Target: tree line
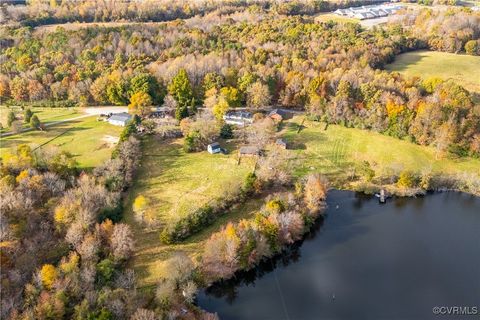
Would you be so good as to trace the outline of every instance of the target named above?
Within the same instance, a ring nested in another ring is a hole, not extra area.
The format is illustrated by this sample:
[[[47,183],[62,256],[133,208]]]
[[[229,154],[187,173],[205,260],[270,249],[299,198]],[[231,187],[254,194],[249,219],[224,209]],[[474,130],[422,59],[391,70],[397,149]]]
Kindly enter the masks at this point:
[[[135,274],[125,267],[134,249],[133,234],[128,225],[119,222],[122,211],[121,193],[130,185],[139,155],[139,140],[125,133],[112,158],[89,174],[80,171],[72,155],[66,152],[48,148],[33,150],[26,145],[20,145],[14,152],[3,155],[0,167],[1,211],[1,278],[2,284],[1,317],[7,319],[123,319],[138,312],[145,313],[144,302],[138,299],[135,289]]]

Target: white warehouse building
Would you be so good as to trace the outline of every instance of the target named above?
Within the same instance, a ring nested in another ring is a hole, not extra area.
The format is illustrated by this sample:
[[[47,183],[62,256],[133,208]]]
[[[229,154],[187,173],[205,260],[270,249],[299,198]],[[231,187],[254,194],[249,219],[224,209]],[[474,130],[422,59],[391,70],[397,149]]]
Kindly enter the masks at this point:
[[[361,20],[377,18],[385,17],[393,14],[404,7],[400,6],[402,5],[384,4],[379,5],[373,5],[357,7],[352,7],[344,9],[339,9],[334,12],[335,14],[352,18],[355,18]]]

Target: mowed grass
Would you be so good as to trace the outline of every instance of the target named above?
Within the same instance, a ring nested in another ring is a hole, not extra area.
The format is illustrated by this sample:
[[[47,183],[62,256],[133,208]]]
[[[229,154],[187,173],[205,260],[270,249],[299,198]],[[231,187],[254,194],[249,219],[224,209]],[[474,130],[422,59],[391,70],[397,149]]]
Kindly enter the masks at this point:
[[[393,71],[397,71],[409,77],[416,76],[424,78],[431,77],[439,77],[446,80],[452,79],[469,90],[480,94],[480,56],[474,56],[432,51],[416,51],[402,54],[396,57],[395,62],[386,66],[386,70]]]
[[[175,253],[182,252],[188,254],[195,262],[201,256],[205,240],[228,223],[251,217],[260,209],[264,202],[262,197],[251,199],[244,204],[233,208],[217,219],[213,225],[190,237],[180,244],[164,245],[159,241],[159,234],[165,224],[219,196],[230,186],[242,180],[245,175],[253,169],[253,163],[246,161],[238,166],[235,151],[227,155],[211,155],[206,152],[186,153],[182,150],[182,139],[164,141],[149,137],[144,141],[144,154],[142,164],[125,205],[125,220],[134,228],[136,243],[136,253],[131,265],[136,273],[139,286],[142,290],[153,290],[160,279],[169,277],[168,261]],[[286,122],[279,133],[289,142],[289,149],[292,172],[294,176],[300,178],[312,172],[319,172],[326,175],[332,183],[333,187],[340,186],[347,180],[353,167],[363,161],[369,161],[379,175],[384,168],[399,170],[409,169],[414,171],[431,170],[435,172],[456,174],[462,172],[480,175],[480,159],[436,159],[436,150],[372,132],[332,125],[325,130],[325,123],[305,121],[298,132],[304,116],[298,116]],[[150,200],[150,208],[155,211],[162,224],[152,229],[145,229],[136,222],[131,208],[134,198],[141,194]],[[228,150],[235,150],[235,145],[230,145]]]
[[[302,130],[298,133],[298,126],[303,118],[296,117],[287,124],[284,135],[291,145],[293,150],[294,172],[295,176],[302,176],[312,172],[320,172],[330,177],[332,181],[343,181],[348,178],[354,166],[367,160],[380,175],[384,170],[391,171],[411,170],[417,172],[428,170],[438,173],[447,174],[470,173],[480,176],[480,160],[471,158],[451,159],[438,157],[434,148],[417,145],[413,143],[386,136],[378,133],[334,125],[329,125],[326,131],[324,123],[305,121]]]
[[[43,148],[55,147],[72,153],[81,168],[90,169],[102,163],[110,158],[114,146],[110,142],[105,139],[110,136],[115,137],[119,136],[123,128],[112,125],[106,122],[101,122],[97,121],[95,116],[92,116],[47,127],[45,131],[29,131],[5,137],[0,137],[0,156],[22,144],[27,144],[34,148],[44,144]]]
[[[31,109],[35,115],[37,115],[40,121],[45,124],[49,123],[63,120],[77,117],[82,115],[78,108],[47,108],[33,107],[29,109]],[[18,120],[23,120],[23,115],[24,111],[19,107],[12,107],[0,106],[0,122],[4,128],[1,132],[8,132],[7,123],[7,119],[9,111],[14,111],[16,115]],[[23,127],[29,127],[29,124],[24,124]]]
[[[254,159],[243,159],[238,165],[237,148],[233,143],[221,143],[231,152],[226,155],[220,154],[212,155],[205,151],[192,153],[186,153],[183,149],[183,139],[167,140],[162,140],[155,137],[146,137],[143,143],[143,154],[140,168],[137,172],[136,178],[125,204],[125,211],[124,215],[126,222],[133,226],[136,242],[136,253],[132,263],[137,275],[140,287],[146,287],[154,285],[162,278],[168,276],[165,267],[165,261],[175,252],[181,251],[190,255],[194,258],[200,254],[203,242],[214,232],[218,230],[228,221],[237,221],[247,216],[260,207],[262,199],[254,199],[237,208],[233,208],[229,212],[222,216],[212,225],[188,239],[184,243],[173,245],[163,245],[160,241],[160,232],[166,224],[170,223],[217,198],[222,197],[225,191],[242,184],[248,173],[252,172],[255,164]],[[153,228],[145,228],[136,222],[132,209],[133,200],[139,195],[144,195],[148,200],[149,204],[148,209],[152,211],[159,221],[159,225]]]

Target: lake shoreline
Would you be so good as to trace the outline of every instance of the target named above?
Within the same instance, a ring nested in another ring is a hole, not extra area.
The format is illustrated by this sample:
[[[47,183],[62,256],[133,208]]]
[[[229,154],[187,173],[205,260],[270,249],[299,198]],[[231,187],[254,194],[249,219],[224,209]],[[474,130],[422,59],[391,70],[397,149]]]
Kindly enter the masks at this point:
[[[263,276],[263,271],[255,270],[266,266],[268,271],[268,265],[276,266],[279,261],[285,262],[285,259],[295,258],[295,250],[300,249],[306,240],[314,239],[318,232],[324,233],[328,231],[330,233],[335,233],[339,230],[324,230],[325,226],[325,220],[330,215],[328,211],[337,210],[338,208],[338,204],[336,208],[329,207],[325,214],[319,217],[310,230],[304,234],[303,238],[291,245],[287,246],[279,253],[269,258],[262,260],[259,264],[248,270],[240,270],[235,273],[234,276],[228,279],[219,280],[209,283],[206,287],[202,289],[202,294],[209,292],[217,292],[218,286],[234,284],[234,287],[239,285],[246,279],[250,279],[252,282],[246,282],[243,284],[253,283],[257,278],[258,272]],[[332,192],[334,192],[334,198],[338,197],[338,193],[343,193],[345,197],[353,197],[358,198],[360,202],[368,203],[375,205],[369,202],[372,200],[373,196],[369,194],[347,190],[331,189],[327,197],[327,201]],[[433,196],[448,193],[454,194],[461,197],[462,194],[472,196],[476,199],[479,199],[474,195],[454,190],[447,191],[431,191],[427,192],[421,197],[427,198],[431,201]],[[392,202],[412,197],[393,196],[388,202]],[[204,308],[206,305],[197,304],[198,308]],[[413,203],[409,202],[404,205],[413,205]],[[418,200],[422,203],[426,201],[423,200]],[[277,267],[272,267],[271,272]],[[359,217],[359,221],[363,219],[363,217]],[[440,201],[437,199],[433,199],[433,200]]]

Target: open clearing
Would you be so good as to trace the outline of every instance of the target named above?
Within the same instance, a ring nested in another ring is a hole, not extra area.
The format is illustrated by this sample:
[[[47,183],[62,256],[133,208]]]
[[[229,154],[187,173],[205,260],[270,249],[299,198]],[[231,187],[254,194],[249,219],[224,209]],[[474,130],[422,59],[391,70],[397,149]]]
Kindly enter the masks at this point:
[[[134,220],[131,208],[134,199],[139,193],[148,198],[151,206],[162,222],[166,222],[221,195],[228,186],[238,182],[254,167],[252,162],[237,166],[236,152],[231,151],[230,155],[211,155],[206,152],[186,153],[181,148],[182,139],[164,141],[149,137],[144,142],[144,157],[134,185],[126,202],[124,219],[134,228],[137,251],[132,263],[137,275],[139,287],[152,290],[160,278],[168,277],[165,261],[176,252],[184,252],[194,259],[200,255],[205,240],[213,233],[230,221],[234,222],[249,217],[263,205],[262,197],[252,199],[222,216],[211,226],[196,234],[179,244],[169,245],[161,244],[159,238],[161,227],[145,230]],[[286,123],[281,133],[290,144],[295,177],[301,177],[311,172],[320,172],[328,176],[333,183],[347,178],[349,173],[355,164],[366,160],[370,162],[376,171],[388,168],[397,170],[408,169],[419,171],[430,169],[435,172],[452,173],[465,172],[480,175],[480,160],[470,159],[457,160],[447,159],[435,160],[435,149],[425,147],[372,132],[333,125],[324,130],[325,123],[305,121],[302,131],[297,133],[298,127],[304,118],[298,115]],[[228,145],[228,150],[234,150],[236,146]]]
[[[56,147],[62,150],[66,150],[74,155],[81,168],[92,168],[100,164],[110,158],[113,146],[111,142],[113,137],[118,137],[123,128],[112,125],[106,122],[101,122],[97,121],[95,116],[80,119],[57,124],[48,128],[44,131],[31,131],[0,138],[0,156],[19,145],[20,144],[29,144],[34,148],[39,146],[45,144],[42,148]]]
[[[407,76],[416,76],[424,78],[429,77],[439,77],[445,79],[452,79],[463,86],[467,89],[480,94],[480,56],[461,55],[451,53],[428,51],[416,51],[402,54],[396,57],[395,62],[386,66],[386,70],[393,71],[397,71]]]
[[[77,117],[82,115],[78,108],[49,108],[33,107],[29,109],[31,109],[35,115],[37,115],[41,123],[47,124],[53,122],[60,121],[71,118]],[[0,106],[0,122],[4,128],[1,132],[7,132],[7,117],[9,112],[13,110],[18,120],[23,121],[23,110],[19,107],[10,107]],[[30,126],[27,124],[23,124],[24,129]]]
[[[310,172],[320,172],[330,177],[332,181],[346,179],[355,164],[367,160],[377,172],[377,174],[385,170],[390,171],[411,170],[419,173],[425,170],[446,174],[470,173],[480,176],[480,160],[470,158],[454,159],[436,158],[435,148],[421,146],[405,141],[373,132],[334,125],[329,125],[326,131],[324,123],[305,121],[303,129],[297,135],[297,130],[301,117],[296,117],[287,124],[284,136],[292,146],[295,164],[295,176],[302,176]]]
[[[140,287],[157,284],[158,278],[165,275],[163,271],[164,261],[172,252],[183,251],[194,256],[199,253],[202,243],[211,233],[216,231],[228,220],[238,220],[252,212],[261,204],[262,200],[252,200],[217,220],[215,224],[188,239],[185,243],[174,245],[161,245],[159,238],[160,231],[165,223],[174,220],[222,195],[226,189],[242,183],[247,174],[254,169],[254,159],[243,159],[239,166],[237,162],[237,152],[235,144],[221,143],[230,153],[226,155],[220,154],[211,155],[205,151],[194,153],[186,153],[182,147],[183,139],[167,140],[161,140],[154,137],[146,137],[143,143],[143,158],[133,186],[126,201],[125,216],[126,221],[132,225],[135,233],[137,251],[133,261]],[[141,194],[148,199],[149,207],[158,218],[160,226],[146,230],[133,219],[132,204],[136,196]]]

